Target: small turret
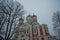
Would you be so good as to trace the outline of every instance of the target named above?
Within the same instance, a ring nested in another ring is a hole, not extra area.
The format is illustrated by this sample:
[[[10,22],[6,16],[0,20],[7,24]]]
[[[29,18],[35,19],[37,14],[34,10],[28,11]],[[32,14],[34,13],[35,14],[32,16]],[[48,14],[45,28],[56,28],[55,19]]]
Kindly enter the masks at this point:
[[[21,17],[19,20],[19,22],[21,25],[24,21],[25,20]]]

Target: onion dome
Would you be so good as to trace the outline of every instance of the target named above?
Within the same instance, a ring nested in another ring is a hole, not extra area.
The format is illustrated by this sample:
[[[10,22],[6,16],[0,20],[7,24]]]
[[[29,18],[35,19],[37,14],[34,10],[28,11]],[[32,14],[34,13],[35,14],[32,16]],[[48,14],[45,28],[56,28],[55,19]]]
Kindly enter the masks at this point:
[[[24,21],[24,19],[22,17],[18,20],[20,20]]]
[[[37,17],[34,13],[32,17]]]
[[[27,17],[31,17],[30,13]]]

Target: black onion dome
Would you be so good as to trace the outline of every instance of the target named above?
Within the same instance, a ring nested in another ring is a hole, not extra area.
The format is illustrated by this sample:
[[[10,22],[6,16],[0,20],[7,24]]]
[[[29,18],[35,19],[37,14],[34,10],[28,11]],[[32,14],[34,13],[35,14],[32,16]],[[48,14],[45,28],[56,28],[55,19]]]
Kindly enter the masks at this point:
[[[18,20],[23,20],[24,22],[24,19],[22,17]]]
[[[27,17],[31,17],[30,13]]]
[[[32,17],[37,17],[34,13]]]

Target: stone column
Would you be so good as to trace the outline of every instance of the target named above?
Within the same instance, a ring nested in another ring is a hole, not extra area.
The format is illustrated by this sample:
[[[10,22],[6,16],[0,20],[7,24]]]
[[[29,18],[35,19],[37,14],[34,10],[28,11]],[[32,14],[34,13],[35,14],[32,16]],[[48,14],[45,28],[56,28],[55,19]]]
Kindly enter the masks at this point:
[[[40,27],[37,27],[38,32],[38,36],[41,36],[40,31]],[[41,37],[39,37],[38,40],[41,40]]]
[[[30,40],[34,40],[33,39],[32,27],[31,26],[29,30],[31,31],[29,31],[30,39]]]

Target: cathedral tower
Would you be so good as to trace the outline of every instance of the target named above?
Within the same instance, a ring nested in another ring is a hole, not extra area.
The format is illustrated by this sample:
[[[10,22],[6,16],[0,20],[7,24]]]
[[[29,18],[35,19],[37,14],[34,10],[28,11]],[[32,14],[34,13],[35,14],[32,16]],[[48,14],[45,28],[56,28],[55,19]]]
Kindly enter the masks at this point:
[[[37,17],[34,13],[32,17],[32,22],[37,22]]]
[[[26,18],[27,21],[30,25],[32,21],[31,18],[32,16],[29,14]]]

